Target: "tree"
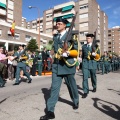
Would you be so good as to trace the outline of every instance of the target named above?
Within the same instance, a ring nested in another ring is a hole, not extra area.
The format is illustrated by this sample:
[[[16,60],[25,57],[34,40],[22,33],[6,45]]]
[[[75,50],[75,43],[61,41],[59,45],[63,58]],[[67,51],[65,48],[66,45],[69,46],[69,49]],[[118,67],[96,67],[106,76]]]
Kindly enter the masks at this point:
[[[51,39],[46,46],[47,51],[48,50],[51,50],[52,48],[53,41]]]
[[[27,49],[31,51],[32,52],[37,50],[38,48],[38,47],[37,43],[35,39],[31,39],[28,43]]]

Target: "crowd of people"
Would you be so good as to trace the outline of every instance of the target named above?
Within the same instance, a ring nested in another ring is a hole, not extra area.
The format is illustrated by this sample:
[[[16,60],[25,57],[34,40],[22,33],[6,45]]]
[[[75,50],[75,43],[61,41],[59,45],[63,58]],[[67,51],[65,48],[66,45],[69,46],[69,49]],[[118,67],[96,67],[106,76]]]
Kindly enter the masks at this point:
[[[18,50],[14,51],[15,50],[9,51],[5,50],[5,48],[4,47],[0,47],[0,86],[1,88],[4,87],[7,80],[12,80],[17,79],[17,80],[14,85],[19,85],[20,81],[20,80],[24,79],[24,77],[27,73],[27,76],[29,76],[28,74],[33,75],[31,76],[41,75],[43,70],[47,70],[49,71],[51,70],[52,60],[50,53],[50,51],[46,50],[46,48],[43,49],[43,51],[37,52],[30,52],[29,50],[25,50],[25,45],[19,45],[19,46]],[[20,52],[22,52],[23,50],[24,54],[22,54],[23,59],[21,59]],[[30,79],[32,78],[27,77]],[[27,57],[27,58],[24,57],[28,56]]]

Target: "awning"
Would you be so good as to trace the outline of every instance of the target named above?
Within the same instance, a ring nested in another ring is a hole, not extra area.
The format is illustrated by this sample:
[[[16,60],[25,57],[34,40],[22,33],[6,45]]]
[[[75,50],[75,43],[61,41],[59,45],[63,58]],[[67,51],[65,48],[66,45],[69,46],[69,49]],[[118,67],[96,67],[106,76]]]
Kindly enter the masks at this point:
[[[69,15],[64,15],[63,17],[64,19],[73,17],[74,14],[67,14]]]
[[[65,26],[68,27],[72,24],[70,23],[69,23]]]
[[[70,10],[73,8],[73,5],[70,5],[62,8],[62,12]]]
[[[6,5],[5,4],[0,2],[0,7],[2,7],[6,9]]]

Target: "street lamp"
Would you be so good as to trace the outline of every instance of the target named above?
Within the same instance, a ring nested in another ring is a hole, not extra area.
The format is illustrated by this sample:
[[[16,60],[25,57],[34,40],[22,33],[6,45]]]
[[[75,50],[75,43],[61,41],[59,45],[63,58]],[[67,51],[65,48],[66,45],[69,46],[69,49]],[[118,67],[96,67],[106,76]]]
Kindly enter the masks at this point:
[[[28,6],[29,9],[36,8],[38,11],[39,25],[38,27],[39,27],[38,31],[39,30],[37,43],[38,44],[38,48],[40,51],[40,9],[38,7],[32,6]]]

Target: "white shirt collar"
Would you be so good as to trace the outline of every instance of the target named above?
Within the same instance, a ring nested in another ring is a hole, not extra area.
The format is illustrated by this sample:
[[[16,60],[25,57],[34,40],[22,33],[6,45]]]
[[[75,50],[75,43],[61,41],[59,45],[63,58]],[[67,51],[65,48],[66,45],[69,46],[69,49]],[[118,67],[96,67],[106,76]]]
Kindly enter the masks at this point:
[[[61,39],[62,37],[66,32],[66,30],[65,30],[60,33],[57,34],[61,34],[60,37]]]
[[[87,47],[89,45],[91,48],[92,44],[93,43],[89,43],[88,45],[87,43]]]

